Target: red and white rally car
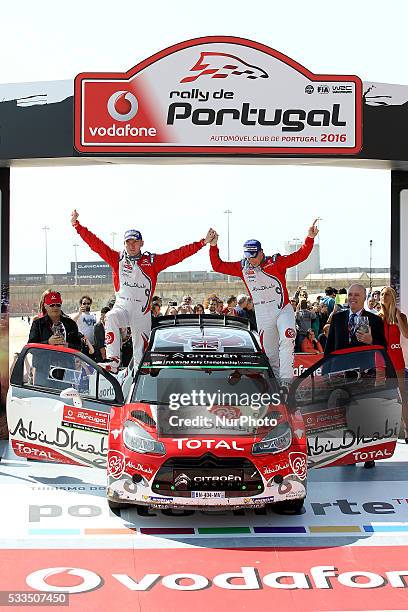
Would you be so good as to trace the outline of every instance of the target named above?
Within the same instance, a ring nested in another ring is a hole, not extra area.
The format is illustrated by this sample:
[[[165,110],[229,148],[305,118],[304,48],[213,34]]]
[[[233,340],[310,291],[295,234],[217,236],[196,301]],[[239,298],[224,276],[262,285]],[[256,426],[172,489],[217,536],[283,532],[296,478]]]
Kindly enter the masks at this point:
[[[115,377],[105,371],[87,357],[73,350],[37,344],[27,345],[20,354],[12,373],[7,405],[7,413],[11,443],[15,453],[25,458],[107,468],[108,481],[107,494],[111,507],[129,504],[159,507],[185,507],[237,508],[275,504],[283,510],[300,511],[306,494],[307,466],[323,467],[391,457],[398,437],[401,413],[396,377],[385,351],[380,347],[370,346],[333,353],[307,370],[293,383],[289,392],[279,387],[256,336],[242,320],[232,317],[182,315],[157,319],[151,334],[149,346],[137,370],[127,369]]]

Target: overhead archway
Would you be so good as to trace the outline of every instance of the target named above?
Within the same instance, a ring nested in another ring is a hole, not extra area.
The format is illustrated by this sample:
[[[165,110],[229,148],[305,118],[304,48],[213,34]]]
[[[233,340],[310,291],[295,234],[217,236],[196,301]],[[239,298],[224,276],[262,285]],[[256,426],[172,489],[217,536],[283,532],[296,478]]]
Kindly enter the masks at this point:
[[[0,85],[0,164],[2,269],[1,274],[2,295],[1,374],[3,405],[7,386],[8,320],[9,226],[10,186],[9,167],[16,165],[81,165],[97,163],[159,163],[163,161],[181,164],[210,161],[224,163],[308,164],[390,169],[392,181],[391,216],[392,220],[391,269],[392,283],[400,293],[402,308],[408,308],[408,256],[400,242],[400,228],[408,209],[408,156],[405,136],[408,119],[408,87],[361,81],[357,75],[317,75],[285,55],[260,43],[233,37],[205,37],[184,42],[159,52],[123,73],[81,73],[74,81],[62,81]]]

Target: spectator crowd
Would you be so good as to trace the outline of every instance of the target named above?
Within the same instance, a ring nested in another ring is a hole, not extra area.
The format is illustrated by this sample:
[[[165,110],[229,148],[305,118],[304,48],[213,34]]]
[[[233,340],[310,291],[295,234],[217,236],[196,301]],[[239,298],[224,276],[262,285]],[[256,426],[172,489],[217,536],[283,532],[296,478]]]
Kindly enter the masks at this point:
[[[330,328],[331,319],[336,312],[348,308],[347,297],[347,290],[327,287],[324,295],[318,295],[312,302],[305,288],[298,287],[290,302],[295,312],[296,328],[295,353],[319,354],[324,352]],[[186,314],[207,314],[236,316],[248,320],[251,324],[252,329],[257,330],[256,315],[252,298],[244,294],[230,296],[225,300],[213,293],[208,296],[203,303],[194,303],[192,296],[185,295],[180,302],[170,300],[165,306],[161,297],[156,295],[152,298],[151,313],[152,320],[160,316]],[[76,341],[71,341],[72,348],[77,348],[97,362],[104,362],[106,358],[105,333],[105,316],[112,308],[115,302],[114,298],[110,299],[99,313],[92,311],[92,296],[85,295],[80,298],[77,312],[69,315],[70,320],[75,322],[78,336]],[[47,289],[41,296],[38,314],[33,317],[33,323],[30,333],[30,342],[41,342],[46,341],[52,344],[64,343],[68,340],[64,335],[59,341],[37,321],[47,315],[52,318],[51,331],[56,319],[67,317],[64,313],[61,294]],[[121,344],[122,348],[121,363],[125,366],[130,362],[132,355],[132,339],[130,329],[124,327],[121,331]],[[366,300],[366,310],[371,313],[379,314],[381,309],[380,291],[373,291]],[[67,323],[71,332],[71,323]]]
[[[408,339],[408,321],[406,315],[398,309],[396,291],[390,287],[384,287],[381,292],[376,290],[368,294],[363,286],[356,284],[346,290],[327,287],[324,295],[318,295],[314,301],[310,300],[307,291],[300,287],[289,301],[295,313],[296,327],[295,352],[311,354],[328,354],[335,350],[364,345],[379,345],[386,348],[395,370],[402,400],[404,436],[408,444],[408,397],[405,380],[405,364],[401,346],[401,335]],[[61,345],[80,350],[98,363],[106,361],[106,351],[105,318],[115,303],[114,299],[109,300],[107,306],[102,308],[98,319],[97,313],[92,311],[92,298],[86,294],[81,297],[77,311],[69,316],[64,313],[62,296],[59,292],[48,290],[41,296],[38,315],[33,316],[28,343],[45,343],[55,346]],[[164,308],[161,296],[154,295],[151,305],[151,321],[162,316],[209,314],[221,316],[227,315],[239,317],[249,321],[253,330],[257,330],[256,316],[253,301],[248,295],[231,296],[225,301],[213,293],[202,303],[194,304],[191,296],[184,296],[180,304],[171,300]],[[133,356],[132,336],[130,328],[121,328],[121,365],[127,367]],[[366,461],[364,467],[374,467],[374,461]]]

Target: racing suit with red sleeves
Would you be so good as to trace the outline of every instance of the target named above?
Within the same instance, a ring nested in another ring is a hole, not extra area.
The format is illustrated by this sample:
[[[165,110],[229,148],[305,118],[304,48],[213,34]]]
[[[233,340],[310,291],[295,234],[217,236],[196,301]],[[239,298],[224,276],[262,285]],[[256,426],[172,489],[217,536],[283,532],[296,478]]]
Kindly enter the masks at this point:
[[[159,272],[182,261],[200,250],[205,245],[205,239],[192,243],[163,254],[153,254],[146,252],[136,258],[131,258],[125,250],[120,253],[111,248],[77,221],[74,227],[81,237],[94,252],[98,253],[103,260],[111,266],[116,297],[115,306],[107,313],[105,325],[106,355],[108,360],[120,363],[120,328],[131,327],[135,367],[137,367],[147,344],[151,326],[150,305]]]
[[[262,262],[257,266],[252,266],[247,259],[235,262],[225,262],[220,259],[218,246],[210,246],[210,259],[214,271],[242,278],[253,300],[258,328],[262,346],[269,359],[275,375],[280,377],[281,381],[289,382],[293,379],[295,328],[295,314],[289,300],[286,284],[286,269],[292,267],[307,259],[312,250],[314,242],[313,238],[307,237],[300,249],[289,255],[281,255],[265,256]]]

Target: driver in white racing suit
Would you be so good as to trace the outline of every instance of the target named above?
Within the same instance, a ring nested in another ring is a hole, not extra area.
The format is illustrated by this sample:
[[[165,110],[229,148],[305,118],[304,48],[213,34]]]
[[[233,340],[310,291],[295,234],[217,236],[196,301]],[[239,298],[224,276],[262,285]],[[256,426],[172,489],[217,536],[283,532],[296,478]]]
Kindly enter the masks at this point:
[[[225,262],[220,259],[217,243],[218,235],[210,242],[210,259],[214,271],[241,278],[245,284],[254,304],[258,329],[262,346],[270,362],[274,372],[283,384],[290,384],[294,374],[294,343],[296,335],[295,314],[289,300],[286,282],[286,269],[295,266],[307,259],[311,252],[314,244],[314,239],[319,232],[316,219],[309,229],[304,244],[296,251],[289,255],[276,254],[271,256],[265,256],[261,244],[258,240],[247,240],[244,245],[244,257],[241,261],[231,262]]]
[[[197,252],[214,238],[215,234],[214,230],[210,229],[205,238],[163,254],[142,253],[141,249],[144,243],[140,231],[132,229],[127,231],[124,236],[124,250],[120,252],[114,250],[78,222],[78,212],[74,210],[71,216],[71,223],[81,237],[94,252],[98,253],[103,260],[111,266],[116,297],[115,306],[106,314],[105,329],[106,355],[108,362],[100,365],[113,373],[117,373],[120,363],[120,328],[131,328],[133,344],[133,352],[136,368],[139,363],[148,342],[151,326],[150,306],[159,272],[182,261]]]

